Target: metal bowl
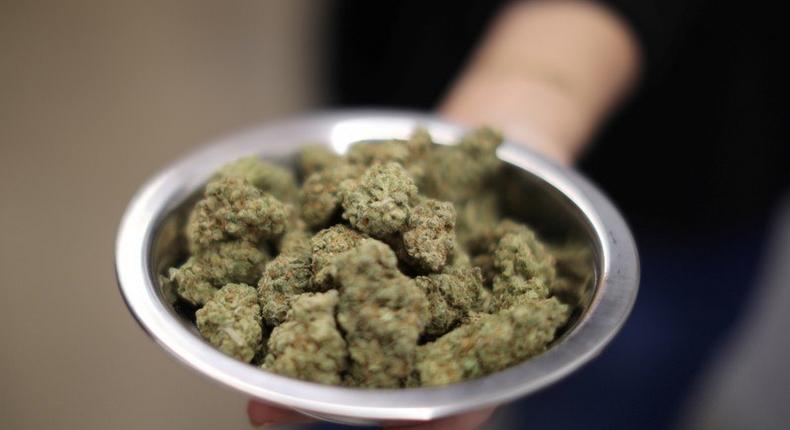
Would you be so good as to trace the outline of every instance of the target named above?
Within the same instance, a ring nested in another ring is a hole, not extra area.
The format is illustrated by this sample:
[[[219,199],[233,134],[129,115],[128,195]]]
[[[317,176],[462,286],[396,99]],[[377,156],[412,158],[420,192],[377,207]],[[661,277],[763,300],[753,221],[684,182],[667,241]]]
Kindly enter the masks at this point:
[[[229,137],[199,149],[161,171],[140,189],[131,201],[121,221],[116,244],[116,270],[120,290],[132,314],[147,333],[173,356],[206,376],[256,398],[326,420],[355,424],[376,424],[424,421],[501,404],[536,391],[566,376],[599,354],[625,322],[637,295],[639,272],[637,251],[631,234],[620,214],[599,190],[576,172],[553,163],[522,145],[507,140],[496,153],[508,166],[510,215],[528,222],[546,239],[585,241],[593,251],[589,270],[595,272],[588,284],[583,286],[572,321],[547,351],[516,366],[482,378],[435,388],[383,389],[357,389],[316,384],[273,374],[225,355],[200,338],[188,314],[182,312],[163,274],[184,255],[180,232],[187,211],[212,173],[224,163],[252,154],[288,164],[299,147],[306,143],[325,143],[341,154],[354,141],[400,138],[407,138],[415,126],[426,127],[438,143],[453,143],[465,129],[428,115],[408,112],[366,111],[335,111],[263,125]]]

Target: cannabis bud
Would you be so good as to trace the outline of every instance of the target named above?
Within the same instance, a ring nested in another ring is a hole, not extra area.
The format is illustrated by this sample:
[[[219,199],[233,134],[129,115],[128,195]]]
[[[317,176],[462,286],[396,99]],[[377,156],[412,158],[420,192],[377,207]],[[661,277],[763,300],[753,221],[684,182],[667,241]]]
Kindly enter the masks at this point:
[[[408,140],[367,141],[353,144],[346,155],[339,155],[322,146],[306,146],[297,156],[298,172],[254,157],[243,158],[220,168],[206,186],[202,197],[193,207],[183,232],[189,255],[159,278],[172,286],[181,308],[193,312],[198,332],[221,352],[271,372],[316,383],[375,388],[395,388],[443,385],[490,374],[516,364],[546,350],[567,321],[593,276],[590,249],[580,245],[547,246],[530,227],[504,217],[497,183],[502,177],[502,163],[495,155],[503,137],[491,129],[482,128],[465,135],[456,145],[435,145],[428,131],[417,128]]]

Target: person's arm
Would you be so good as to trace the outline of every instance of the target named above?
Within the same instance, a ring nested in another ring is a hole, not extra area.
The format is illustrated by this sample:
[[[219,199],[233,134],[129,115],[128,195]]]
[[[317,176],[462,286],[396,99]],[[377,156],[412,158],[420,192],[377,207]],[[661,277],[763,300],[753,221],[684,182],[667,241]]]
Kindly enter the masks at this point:
[[[613,14],[603,7],[592,3],[573,1],[547,1],[514,4],[503,11],[472,60],[439,108],[440,114],[454,120],[474,126],[484,124],[500,128],[507,136],[525,143],[562,163],[570,164],[601,121],[618,103],[636,79],[639,56],[636,43],[625,25]],[[308,422],[310,418],[285,409],[251,401],[248,406],[248,416],[254,425],[269,423]],[[408,427],[413,430],[475,429],[490,416],[494,409],[488,409]]]
[[[465,70],[439,107],[440,113],[450,119],[473,125],[486,124],[500,128],[507,136],[524,142],[554,159],[567,164],[572,162],[609,112],[618,105],[637,78],[640,54],[634,36],[618,16],[600,4],[583,1],[540,1],[513,3],[502,12]]]

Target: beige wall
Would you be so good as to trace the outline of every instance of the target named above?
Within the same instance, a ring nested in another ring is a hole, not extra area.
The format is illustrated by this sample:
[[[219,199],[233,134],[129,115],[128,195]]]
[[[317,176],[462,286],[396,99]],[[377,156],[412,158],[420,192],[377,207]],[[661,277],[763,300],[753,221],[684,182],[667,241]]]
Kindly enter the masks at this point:
[[[131,194],[149,175],[198,143],[252,123],[310,108],[317,100],[316,26],[321,20],[320,1],[118,1],[52,1],[46,2],[0,2],[0,260],[0,427],[11,429],[55,428],[64,429],[187,429],[247,428],[243,397],[206,380],[174,361],[147,338],[128,314],[117,291],[113,271],[113,241],[119,218]]]

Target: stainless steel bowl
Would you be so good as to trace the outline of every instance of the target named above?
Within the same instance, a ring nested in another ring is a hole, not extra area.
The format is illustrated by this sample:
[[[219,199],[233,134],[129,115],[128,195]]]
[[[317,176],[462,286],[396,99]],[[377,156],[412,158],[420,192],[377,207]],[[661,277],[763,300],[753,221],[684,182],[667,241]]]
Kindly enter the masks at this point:
[[[414,126],[425,126],[439,143],[451,143],[463,133],[463,128],[428,115],[407,112],[366,110],[329,112],[264,125],[236,134],[199,149],[171,165],[149,180],[132,199],[121,221],[116,244],[116,271],[120,289],[129,309],[145,331],[176,358],[206,376],[254,397],[327,420],[356,424],[376,424],[430,420],[503,403],[524,396],[561,379],[595,357],[616,334],[628,316],[637,294],[639,274],[638,254],[631,234],[620,214],[599,190],[576,172],[560,166],[529,150],[526,146],[507,141],[498,149],[498,156],[508,164],[516,188],[509,189],[514,215],[534,225],[545,236],[585,241],[594,251],[590,269],[595,273],[579,303],[573,321],[548,351],[519,365],[482,378],[438,388],[394,389],[358,389],[321,385],[272,374],[226,356],[201,339],[187,315],[182,313],[162,274],[177,261],[182,246],[179,236],[185,213],[209,177],[221,164],[252,154],[288,164],[298,147],[306,143],[323,143],[342,153],[353,141],[408,137]]]

